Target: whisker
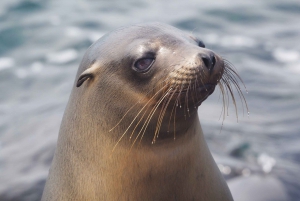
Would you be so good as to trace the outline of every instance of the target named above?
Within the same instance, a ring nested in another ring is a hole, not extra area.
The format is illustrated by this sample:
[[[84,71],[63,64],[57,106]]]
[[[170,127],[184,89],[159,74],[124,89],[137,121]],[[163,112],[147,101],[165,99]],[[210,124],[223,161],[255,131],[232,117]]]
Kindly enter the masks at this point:
[[[161,117],[159,119],[159,126],[155,132],[154,137],[155,139],[155,135],[157,139],[158,137],[161,126],[164,115],[167,109],[172,98],[176,91],[174,89],[171,95],[168,100],[167,104],[164,106],[164,110]]]
[[[131,139],[135,131],[140,123],[143,119],[148,110],[150,105],[148,105],[147,108],[143,114],[141,118],[140,116],[140,119],[137,123],[132,132],[129,139]]]
[[[224,87],[221,81],[220,83],[219,81],[218,85],[222,94],[223,104],[222,110],[220,115],[219,120],[221,117],[223,112],[223,118],[222,125],[225,119],[226,109],[225,105],[226,107],[226,94],[224,90]]]
[[[192,80],[190,79],[187,89],[186,94],[186,101],[187,109],[186,107],[188,114],[189,118],[190,117],[189,108],[188,101],[189,103],[188,98],[188,96],[191,85]]]
[[[146,92],[144,98],[139,99],[136,103],[131,106],[125,113],[115,126],[110,129],[109,132],[110,132],[116,128],[124,119],[126,116],[136,105],[142,103],[140,102],[147,98],[147,95],[151,94],[149,93],[151,92],[156,88],[164,87],[164,85],[162,86],[156,86]],[[167,77],[165,80],[161,81],[162,85],[164,83],[167,83],[171,78],[172,77]],[[174,68],[170,73],[171,73],[176,70],[178,69]],[[173,65],[169,67],[175,67],[179,65]]]
[[[139,115],[151,100],[159,93],[163,90],[165,89],[163,88],[162,88],[156,92],[156,94],[151,97],[148,101],[142,108],[134,118],[131,122],[130,124],[121,136],[117,142],[115,146],[114,146],[112,151],[114,151],[114,150],[117,146],[118,144],[125,135],[129,129],[132,125],[133,123]]]
[[[225,80],[223,80],[226,85],[229,92],[230,92],[233,103],[235,108],[237,120],[238,122],[238,115],[236,102],[232,89],[231,84],[226,78],[226,82]]]
[[[164,115],[165,110],[164,112],[165,107],[169,104],[168,103],[169,99],[164,99],[163,103],[161,107],[161,110],[158,116],[158,120],[156,126],[154,134],[154,138],[157,134],[157,139],[158,137],[157,133],[160,128],[160,122],[161,122]]]
[[[238,81],[234,76],[235,74],[236,76],[236,73],[232,71],[229,71],[227,75],[228,75],[229,79],[232,81],[236,88],[241,100],[242,105],[244,101],[247,111],[248,113],[249,111],[249,110],[246,99],[240,88]],[[234,74],[231,73],[233,72]],[[246,87],[245,89],[247,90]],[[241,79],[240,77],[239,79]],[[244,110],[244,107],[243,108]]]
[[[177,99],[174,103],[171,113],[168,125],[168,131],[167,131],[168,133],[170,129],[170,125],[172,117],[174,110],[175,106],[176,108],[177,101]],[[175,90],[176,90],[176,89],[175,88]]]
[[[239,85],[239,80],[242,83],[247,93],[248,93],[247,89],[242,79],[238,73],[237,73],[235,68],[233,64],[226,60],[225,67],[226,67],[225,70],[226,70],[225,73],[233,83],[235,86],[240,97],[242,103],[242,105],[244,101],[247,111],[248,115],[249,114],[249,110],[247,102],[245,97],[241,90],[241,89]],[[244,108],[243,106],[243,110],[244,112]],[[238,80],[236,78],[237,76]]]
[[[161,103],[165,98],[168,94],[171,89],[168,89],[166,93],[163,95],[152,109],[145,122],[143,126],[137,136],[138,137],[141,133],[142,132],[143,132],[140,140],[140,143],[142,139],[149,124],[149,123],[153,116],[155,112]],[[154,143],[153,141],[152,144]]]
[[[247,94],[248,93],[247,89],[244,83],[233,64],[227,60],[223,58],[224,65],[223,76],[220,77],[218,81],[219,81],[218,85],[220,89],[220,95],[222,94],[223,105],[219,120],[221,117],[223,113],[222,127],[221,128],[223,127],[223,123],[226,115],[229,116],[228,112],[229,104],[230,100],[229,95],[231,96],[231,99],[235,109],[236,116],[238,122],[238,117],[237,104],[235,96],[233,90],[233,88],[235,88],[241,101],[243,112],[244,115],[244,105],[246,108],[249,115],[249,111],[246,99],[242,91],[241,90],[239,82],[240,83],[241,82],[246,90]]]

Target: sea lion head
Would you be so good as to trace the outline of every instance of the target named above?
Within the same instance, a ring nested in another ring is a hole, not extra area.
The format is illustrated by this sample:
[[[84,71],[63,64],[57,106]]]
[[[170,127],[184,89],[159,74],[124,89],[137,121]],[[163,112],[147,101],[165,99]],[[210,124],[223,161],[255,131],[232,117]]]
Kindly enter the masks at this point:
[[[160,23],[147,23],[122,28],[105,35],[91,46],[86,53],[79,68],[73,93],[77,93],[85,97],[83,102],[85,115],[91,115],[95,125],[100,125],[108,131],[117,130],[117,133],[122,133],[120,139],[127,135],[131,137],[146,138],[148,132],[152,133],[151,140],[153,144],[160,135],[162,139],[175,136],[175,132],[180,133],[188,129],[192,118],[197,114],[197,109],[201,104],[215,89],[216,85],[221,85],[221,92],[225,90],[221,83],[222,75],[231,69],[224,59],[211,50],[206,48],[203,42],[199,39],[174,27]],[[227,76],[223,83],[228,84],[228,75],[232,75],[227,72]]]

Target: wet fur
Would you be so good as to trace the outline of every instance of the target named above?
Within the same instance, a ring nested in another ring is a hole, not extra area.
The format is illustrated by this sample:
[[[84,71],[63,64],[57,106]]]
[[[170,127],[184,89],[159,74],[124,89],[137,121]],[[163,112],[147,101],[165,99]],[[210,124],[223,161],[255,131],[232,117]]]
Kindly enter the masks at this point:
[[[238,83],[240,78],[230,63],[216,55],[217,65],[211,75],[205,68],[203,62],[192,56],[196,51],[204,52],[209,51],[198,47],[197,42],[193,38],[179,30],[168,25],[157,23],[150,23],[120,29],[106,35],[90,47],[84,57],[77,74],[76,80],[62,122],[57,147],[44,192],[42,200],[179,200],[232,200],[230,192],[207,147],[198,117],[197,108],[214,90],[214,86],[206,91],[204,84],[209,83],[219,86],[223,99],[223,115],[227,111],[230,95],[235,106],[236,100],[233,94],[233,88],[237,89],[241,99],[245,100]],[[147,48],[158,52],[154,65],[150,72],[140,75],[133,71],[131,67],[134,60],[140,57],[139,44],[145,44],[140,48]]]

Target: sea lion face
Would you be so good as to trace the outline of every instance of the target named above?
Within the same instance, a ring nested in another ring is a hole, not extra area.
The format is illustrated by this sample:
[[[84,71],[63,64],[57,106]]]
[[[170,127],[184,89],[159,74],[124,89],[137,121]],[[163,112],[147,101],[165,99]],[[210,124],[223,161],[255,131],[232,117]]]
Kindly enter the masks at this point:
[[[162,91],[157,96],[158,100],[165,93],[168,91],[168,96],[174,101],[179,103],[188,104],[194,108],[198,107],[214,90],[216,85],[222,76],[224,68],[224,63],[222,58],[209,49],[206,49],[202,42],[188,35],[181,35],[170,33],[162,33],[161,31],[157,31],[144,39],[135,41],[127,46],[130,52],[128,56],[129,61],[127,66],[131,67],[128,79],[135,86],[139,86],[140,91],[146,92],[148,91],[152,93],[146,94],[151,97],[160,90]]]
[[[142,93],[149,98],[156,94],[156,101],[167,91],[174,101],[178,102],[183,99],[188,95],[193,107],[198,107],[214,90],[219,81],[222,76],[224,69],[224,64],[223,59],[212,51],[206,48],[202,41],[171,26],[158,23],[152,23],[144,25],[138,25],[115,31],[106,36],[91,47],[90,51],[95,52],[99,52],[99,55],[93,54],[94,58],[88,58],[95,63],[100,63],[98,68],[106,68],[105,71],[111,71],[111,76],[118,76],[117,80],[125,82],[130,85],[133,90],[138,93]],[[102,79],[100,73],[100,77],[92,76],[96,79]],[[108,49],[109,51],[104,52],[100,49]],[[180,101],[183,104],[185,100]]]
[[[174,132],[181,129],[187,129],[189,125],[185,124],[182,120],[193,115],[197,114],[197,107],[214,91],[215,87],[220,81],[225,70],[226,65],[221,57],[212,51],[206,48],[202,41],[171,26],[159,23],[150,23],[122,28],[108,34],[92,45],[87,52],[79,68],[77,86],[86,91],[94,91],[89,94],[92,100],[98,104],[99,111],[107,110],[113,115],[110,119],[106,113],[107,122],[112,122],[118,117],[122,121],[128,121],[128,125],[122,128],[127,131],[130,126],[134,133],[136,130],[145,130],[149,128],[153,130],[155,137],[162,129],[164,133]],[[176,124],[177,128],[169,128]],[[162,123],[162,121],[169,121],[169,123]],[[81,86],[87,79],[88,82]],[[95,105],[91,108],[95,111]],[[113,122],[118,126],[120,123]],[[140,133],[136,135],[144,135]]]

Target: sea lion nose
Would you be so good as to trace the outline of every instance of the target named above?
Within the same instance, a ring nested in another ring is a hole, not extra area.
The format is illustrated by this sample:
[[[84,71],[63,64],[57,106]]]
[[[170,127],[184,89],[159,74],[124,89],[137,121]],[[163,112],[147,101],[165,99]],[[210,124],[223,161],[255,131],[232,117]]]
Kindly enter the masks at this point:
[[[214,67],[216,62],[216,57],[215,59],[214,53],[210,52],[208,53],[200,53],[199,55],[203,62],[205,66],[210,72],[211,73]]]

